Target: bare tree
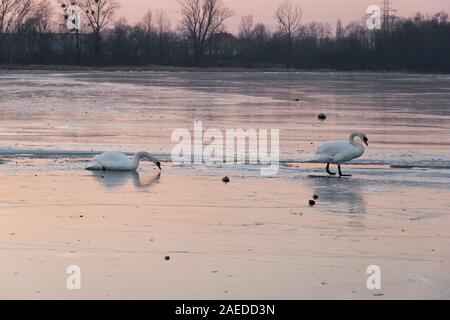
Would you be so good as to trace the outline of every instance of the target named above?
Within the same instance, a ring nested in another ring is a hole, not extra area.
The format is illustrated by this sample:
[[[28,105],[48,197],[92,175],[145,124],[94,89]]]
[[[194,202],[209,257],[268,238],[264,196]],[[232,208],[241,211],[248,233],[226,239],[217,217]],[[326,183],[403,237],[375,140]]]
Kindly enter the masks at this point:
[[[287,63],[290,68],[293,64],[293,48],[294,40],[297,36],[302,16],[302,12],[301,7],[292,3],[291,1],[287,0],[280,5],[275,14],[275,17],[278,23],[281,34],[286,38],[288,50],[288,59]]]
[[[161,10],[155,12],[155,24],[156,32],[160,35],[161,35],[170,31],[171,23],[169,18],[165,11]]]
[[[171,24],[169,18],[166,13],[162,10],[160,10],[155,13],[156,17],[156,31],[158,39],[158,51],[159,61],[161,62],[166,59],[163,58],[164,54],[163,53],[165,38],[167,38],[167,35],[170,31]]]
[[[251,38],[254,25],[254,20],[252,15],[242,16],[241,19],[239,29],[239,38],[247,40]]]
[[[310,22],[310,23],[299,28],[300,32],[300,37],[313,39],[315,44],[319,44],[327,39],[331,37],[331,27],[329,24],[318,22]]]
[[[152,11],[149,9],[145,14],[140,23],[141,27],[145,33],[150,34],[154,31],[154,20]]]
[[[53,10],[51,4],[49,0],[43,0],[37,3],[34,11],[32,15],[28,19],[28,23],[32,24],[36,32],[40,34],[47,34],[51,32],[52,28],[52,23],[51,18],[52,20]]]
[[[254,28],[252,33],[255,40],[255,44],[256,46],[260,46],[265,43],[269,42],[270,40],[271,35],[268,28],[265,24],[261,23],[257,23]]]
[[[336,40],[340,40],[342,38],[343,34],[343,30],[342,23],[341,19],[338,19],[336,25],[336,29],[335,36]]]
[[[145,59],[147,63],[149,63],[151,59],[152,46],[153,38],[155,31],[154,21],[153,14],[151,10],[148,10],[145,14],[141,21],[138,25],[138,27],[141,31],[143,33],[143,37],[145,52]]]
[[[115,0],[82,0],[82,6],[85,12],[87,18],[89,22],[89,26],[94,34],[94,48],[95,52],[96,60],[98,59],[98,55],[100,51],[101,37],[101,33],[106,26],[111,22],[117,9],[119,8],[119,3]]]
[[[252,15],[242,16],[240,23],[239,30],[239,41],[243,58],[244,58],[246,66],[251,66],[253,56],[254,52],[253,35],[254,21]]]
[[[36,9],[37,3],[35,0],[0,0],[0,63],[7,58],[6,55],[8,55],[5,48],[5,42],[8,40],[6,36],[10,36],[10,40],[14,41],[14,34],[17,33],[26,20],[27,17]],[[11,44],[9,47],[11,48]]]
[[[232,10],[224,6],[222,0],[178,0],[181,6],[181,13],[182,17],[181,24],[182,29],[188,34],[193,46],[194,54],[194,61],[195,65],[199,65],[202,59],[208,42],[215,33],[222,27],[225,20],[233,15]]]
[[[24,24],[21,36],[25,37],[26,41],[21,41],[21,45],[27,48],[21,52],[31,52],[32,60],[35,63],[48,64],[51,60],[51,46],[52,22],[52,16],[53,12],[51,4],[49,0],[43,0],[37,3],[35,8],[31,14],[29,14]],[[27,57],[30,53],[26,53]]]

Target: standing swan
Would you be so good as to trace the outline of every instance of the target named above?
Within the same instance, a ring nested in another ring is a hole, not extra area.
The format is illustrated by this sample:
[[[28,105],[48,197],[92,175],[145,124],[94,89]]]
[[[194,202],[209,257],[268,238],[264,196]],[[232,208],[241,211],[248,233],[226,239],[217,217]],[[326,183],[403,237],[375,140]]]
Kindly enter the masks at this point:
[[[316,156],[310,161],[316,163],[327,163],[326,170],[329,175],[336,175],[336,173],[331,172],[329,169],[330,163],[337,164],[338,166],[339,176],[352,176],[342,174],[341,169],[341,164],[352,160],[361,157],[365,151],[365,147],[360,143],[354,140],[357,136],[363,141],[366,146],[368,146],[368,139],[366,135],[358,132],[355,132],[350,135],[349,141],[344,141],[340,140],[334,141],[329,141],[322,144],[318,146],[316,152]]]
[[[151,161],[161,170],[161,165],[159,161],[148,153],[146,152],[139,152],[135,154],[131,161],[125,154],[117,152],[106,152],[92,159],[96,163],[86,168],[88,170],[99,170],[122,171],[136,171],[139,165],[140,160],[145,158]]]

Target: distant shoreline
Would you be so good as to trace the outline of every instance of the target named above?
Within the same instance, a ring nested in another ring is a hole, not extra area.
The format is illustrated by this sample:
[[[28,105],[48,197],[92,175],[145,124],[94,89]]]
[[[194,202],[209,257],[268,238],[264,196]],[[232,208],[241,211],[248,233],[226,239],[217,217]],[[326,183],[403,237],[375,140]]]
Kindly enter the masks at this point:
[[[273,67],[257,67],[253,68],[235,67],[188,67],[151,65],[147,66],[87,66],[65,65],[0,65],[0,73],[11,71],[24,71],[61,72],[65,71],[70,72],[273,72],[296,73],[316,72],[317,73],[375,73],[398,74],[420,74],[443,75],[448,75],[450,73],[440,72],[422,72],[410,70],[399,70],[395,71],[385,70],[370,70],[364,69],[360,70],[322,69],[300,69]]]

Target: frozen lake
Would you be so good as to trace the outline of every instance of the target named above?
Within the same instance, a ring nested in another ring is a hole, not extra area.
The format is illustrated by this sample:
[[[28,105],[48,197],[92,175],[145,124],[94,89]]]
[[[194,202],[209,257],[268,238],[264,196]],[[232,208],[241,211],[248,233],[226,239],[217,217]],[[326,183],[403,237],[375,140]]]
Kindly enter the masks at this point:
[[[450,292],[450,199],[450,76],[376,73],[154,72],[99,72],[77,73],[17,72],[0,74],[0,250],[4,263],[0,264],[0,298],[24,297],[29,298],[275,298],[374,298],[450,298]],[[261,177],[256,165],[178,166],[171,163],[172,132],[179,128],[193,130],[194,122],[202,120],[204,129],[279,129],[282,168],[277,176]],[[305,163],[313,154],[316,145],[324,140],[347,139],[352,131],[366,132],[370,143],[363,157],[343,168],[354,177],[339,179],[316,177],[324,172],[322,165]],[[117,173],[93,173],[82,170],[92,155],[103,150],[137,151],[147,150],[163,160],[162,174],[146,162],[137,174]],[[65,289],[65,268],[71,264],[81,265],[86,282],[80,293]],[[383,274],[382,290],[371,291],[366,288],[366,267],[379,264]],[[314,193],[319,196],[316,207],[309,207],[308,201]],[[226,186],[220,180],[225,174],[232,178]],[[318,121],[319,112],[326,114],[326,121]],[[162,258],[171,255],[170,263]]]
[[[169,155],[174,143],[170,141],[171,132],[178,128],[193,129],[194,120],[202,120],[204,128],[280,129],[281,159],[288,162],[307,160],[316,144],[327,139],[347,139],[350,132],[359,130],[368,133],[371,145],[370,150],[359,162],[450,167],[450,76],[426,75],[356,73],[263,73],[259,72],[239,73],[230,72],[216,73],[194,72],[115,72],[67,73],[23,72],[14,74],[0,73],[0,123],[1,149],[6,150],[37,150],[52,151],[61,150],[82,151],[113,149],[132,151],[144,148],[153,152]],[[322,112],[327,115],[326,121],[320,122],[316,116]]]

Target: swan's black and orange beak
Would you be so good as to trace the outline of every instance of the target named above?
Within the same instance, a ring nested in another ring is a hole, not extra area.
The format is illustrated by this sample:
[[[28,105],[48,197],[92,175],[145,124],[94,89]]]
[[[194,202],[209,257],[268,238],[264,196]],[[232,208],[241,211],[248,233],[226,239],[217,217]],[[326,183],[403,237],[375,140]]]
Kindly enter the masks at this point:
[[[364,137],[363,141],[367,147],[369,146],[368,143],[368,138]]]
[[[162,171],[161,167],[161,164],[162,163],[158,162],[156,164],[160,171],[161,169]]]

